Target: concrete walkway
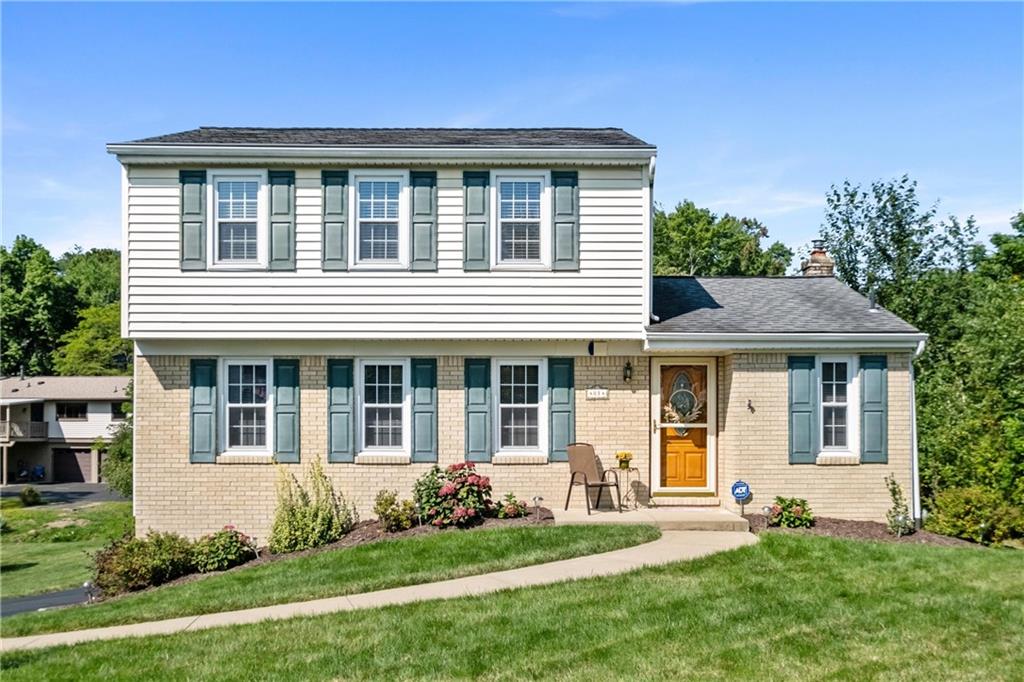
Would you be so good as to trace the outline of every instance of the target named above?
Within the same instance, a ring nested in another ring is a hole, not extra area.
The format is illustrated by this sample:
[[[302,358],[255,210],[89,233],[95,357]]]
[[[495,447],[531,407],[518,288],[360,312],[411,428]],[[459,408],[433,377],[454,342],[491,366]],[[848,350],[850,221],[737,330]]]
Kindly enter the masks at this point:
[[[638,509],[625,510],[621,514],[616,510],[594,510],[588,515],[586,510],[572,509],[567,511],[560,508],[553,510],[555,525],[608,524],[641,524],[656,525],[664,531],[731,531],[744,532],[749,531],[749,524],[746,519],[728,510],[712,508],[662,507],[642,507]]]
[[[617,574],[644,567],[687,560],[756,543],[757,537],[751,533],[707,531],[665,531],[661,538],[649,543],[604,553],[457,579],[323,599],[126,625],[4,639],[0,640],[0,651],[31,649],[89,641],[174,633],[231,625],[255,623],[266,620],[309,616],[437,599],[446,599],[491,593],[502,590]]]

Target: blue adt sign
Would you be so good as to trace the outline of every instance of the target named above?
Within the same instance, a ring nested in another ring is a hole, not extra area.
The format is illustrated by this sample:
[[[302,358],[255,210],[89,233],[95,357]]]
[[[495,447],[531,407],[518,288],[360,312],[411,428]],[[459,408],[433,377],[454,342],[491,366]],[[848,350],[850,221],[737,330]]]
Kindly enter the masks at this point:
[[[732,484],[731,491],[732,495],[738,503],[741,503],[748,499],[751,495],[750,487],[747,483],[741,480],[739,480]]]

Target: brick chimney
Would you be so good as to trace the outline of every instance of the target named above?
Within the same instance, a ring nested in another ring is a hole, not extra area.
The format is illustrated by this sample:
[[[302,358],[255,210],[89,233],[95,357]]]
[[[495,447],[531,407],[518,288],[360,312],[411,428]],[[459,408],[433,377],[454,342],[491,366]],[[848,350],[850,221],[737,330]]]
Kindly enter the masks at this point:
[[[812,240],[812,249],[808,258],[801,263],[801,275],[807,277],[830,277],[834,276],[834,261],[828,254],[825,248],[824,240],[818,239]]]

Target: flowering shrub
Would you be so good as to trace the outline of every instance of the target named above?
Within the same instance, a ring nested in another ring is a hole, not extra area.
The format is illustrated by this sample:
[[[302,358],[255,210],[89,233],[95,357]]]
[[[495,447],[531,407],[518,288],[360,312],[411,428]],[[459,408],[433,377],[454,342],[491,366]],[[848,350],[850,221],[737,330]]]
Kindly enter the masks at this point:
[[[438,527],[456,526],[463,527],[480,522],[492,509],[490,478],[476,473],[474,465],[468,461],[449,466],[444,471],[434,467],[418,480],[414,490],[416,505],[421,516],[426,522]]]
[[[357,515],[354,508],[346,503],[342,495],[336,492],[319,462],[315,462],[307,473],[305,488],[283,467],[279,468],[278,499],[269,544],[270,550],[275,553],[286,553],[321,546],[336,541],[349,532],[357,521]]]
[[[242,564],[256,557],[257,551],[253,539],[237,530],[232,526],[226,526],[221,530],[198,539],[192,547],[192,558],[196,570],[203,573],[207,572],[220,571]]]
[[[776,497],[768,518],[768,525],[792,528],[810,527],[814,521],[813,515],[805,499]]]
[[[397,532],[411,528],[416,520],[416,507],[411,500],[398,501],[396,491],[388,490],[380,490],[375,499],[374,513],[376,514],[381,525],[386,532]]]
[[[497,517],[502,519],[511,518],[519,518],[527,515],[527,506],[526,502],[517,500],[512,493],[508,493],[497,506]]]

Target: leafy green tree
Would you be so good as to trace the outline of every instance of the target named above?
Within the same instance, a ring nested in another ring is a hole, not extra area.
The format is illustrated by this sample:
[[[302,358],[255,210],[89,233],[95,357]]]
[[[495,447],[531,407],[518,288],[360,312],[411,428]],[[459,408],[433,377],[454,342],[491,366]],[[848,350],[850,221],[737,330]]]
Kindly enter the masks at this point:
[[[833,185],[826,195],[826,213],[820,234],[836,263],[836,275],[855,290],[866,294],[874,289],[881,305],[907,318],[914,318],[912,307],[917,300],[909,291],[921,277],[937,268],[966,272],[985,254],[976,241],[977,230],[973,216],[962,222],[952,216],[946,221],[936,220],[937,204],[923,209],[917,194],[917,183],[905,175],[898,179],[873,182],[867,190],[846,180],[841,187]]]
[[[120,301],[120,253],[117,249],[105,248],[96,248],[85,251],[78,245],[74,249],[64,254],[58,262],[58,266],[66,281],[75,288],[79,302],[83,307],[102,306]]]
[[[0,349],[0,373],[7,375],[15,374],[22,370],[31,374],[46,374],[52,372],[52,353],[62,335],[75,325],[76,297],[73,287],[61,277],[55,261],[44,247],[28,237],[18,235],[10,249],[0,246]]]
[[[698,207],[691,201],[683,201],[669,214],[658,207],[654,216],[654,273],[658,275],[783,275],[794,253],[781,242],[774,242],[766,249],[762,249],[761,240],[768,237],[767,228],[755,219],[734,217],[726,214],[720,218],[708,209]]]
[[[117,426],[112,435],[111,442],[105,443],[101,438],[95,442],[93,447],[104,452],[101,473],[104,481],[112,489],[127,497],[131,497],[133,493],[133,425],[132,404],[131,399],[133,391],[133,386],[130,382],[126,392],[128,401],[121,406],[126,414],[126,419]]]
[[[80,321],[76,327],[61,337],[61,345],[54,354],[54,367],[61,375],[118,375],[131,373],[132,342],[121,338],[120,321],[120,303],[115,303],[87,308],[80,313]]]

